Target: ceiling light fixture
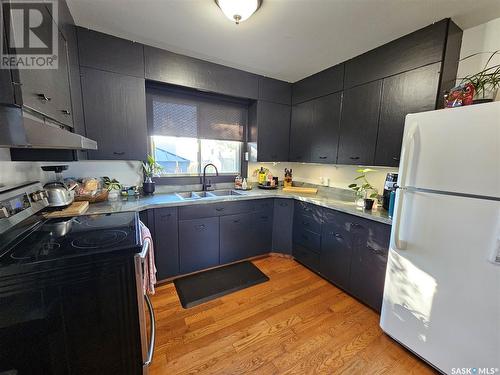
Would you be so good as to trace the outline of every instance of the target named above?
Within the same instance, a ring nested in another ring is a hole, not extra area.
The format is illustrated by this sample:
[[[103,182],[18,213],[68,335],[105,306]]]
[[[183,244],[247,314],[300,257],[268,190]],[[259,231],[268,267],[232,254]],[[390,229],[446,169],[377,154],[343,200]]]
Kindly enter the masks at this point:
[[[262,3],[262,0],[215,0],[215,2],[219,7],[227,18],[233,21],[237,24],[244,21],[250,17],[254,13],[259,9]]]

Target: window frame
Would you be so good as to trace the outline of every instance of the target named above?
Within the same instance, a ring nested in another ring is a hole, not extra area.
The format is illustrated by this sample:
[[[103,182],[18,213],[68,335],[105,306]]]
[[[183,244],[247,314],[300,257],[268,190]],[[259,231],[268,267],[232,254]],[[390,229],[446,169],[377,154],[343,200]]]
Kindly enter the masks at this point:
[[[240,173],[230,174],[223,174],[216,177],[211,169],[207,175],[213,183],[227,183],[234,182],[235,178],[239,175],[244,178],[248,178],[248,148],[249,130],[250,126],[249,122],[251,117],[250,110],[247,113],[247,124],[244,129],[244,133],[240,155]],[[203,175],[200,162],[200,175],[196,176],[191,175],[167,176],[153,177],[153,181],[158,185],[202,185]],[[149,101],[151,96],[146,95],[146,102],[148,141],[148,150],[151,154],[153,151],[152,132],[154,127],[152,122],[153,116],[152,109],[152,105]],[[155,90],[166,88],[170,90],[174,90],[178,89],[181,93],[186,89],[172,85],[160,85],[156,83],[146,82],[146,92],[148,87]],[[220,97],[224,96],[213,92],[213,94],[192,89],[194,90],[188,90],[201,95],[207,95],[215,97]],[[199,146],[199,158],[201,158],[201,142],[198,142]],[[250,109],[252,101],[248,100]],[[240,101],[239,97],[233,99]],[[202,138],[197,137],[198,141]]]

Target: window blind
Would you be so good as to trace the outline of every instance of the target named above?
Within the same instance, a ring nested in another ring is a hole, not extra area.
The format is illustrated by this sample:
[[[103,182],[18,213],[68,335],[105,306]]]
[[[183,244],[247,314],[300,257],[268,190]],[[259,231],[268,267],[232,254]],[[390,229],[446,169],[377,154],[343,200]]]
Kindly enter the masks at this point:
[[[146,94],[147,99],[149,131],[151,135],[158,135],[234,141],[244,141],[248,115],[248,105],[246,101],[202,93],[196,93],[174,88],[168,88],[148,87]]]

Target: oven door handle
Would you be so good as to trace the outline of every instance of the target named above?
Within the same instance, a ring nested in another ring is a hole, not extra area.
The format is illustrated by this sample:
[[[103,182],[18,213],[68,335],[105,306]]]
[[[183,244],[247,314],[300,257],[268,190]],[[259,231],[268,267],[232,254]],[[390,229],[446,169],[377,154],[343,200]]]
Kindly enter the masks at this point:
[[[150,336],[149,347],[145,361],[142,366],[148,366],[151,364],[153,356],[155,341],[156,330],[154,310],[152,304],[148,295],[144,293],[144,298],[147,305],[150,318],[150,330],[151,328]]]

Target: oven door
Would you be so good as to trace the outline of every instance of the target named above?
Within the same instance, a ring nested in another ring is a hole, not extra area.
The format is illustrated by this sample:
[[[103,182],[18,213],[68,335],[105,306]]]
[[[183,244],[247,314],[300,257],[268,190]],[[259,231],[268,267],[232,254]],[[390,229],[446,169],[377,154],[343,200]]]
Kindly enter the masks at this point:
[[[142,366],[144,375],[148,375],[148,368],[152,361],[155,342],[155,334],[156,332],[155,319],[153,307],[149,297],[144,291],[144,264],[147,258],[148,253],[150,250],[150,239],[143,240],[143,245],[141,253],[136,255],[135,260],[135,266],[138,308],[140,327],[141,342],[143,363]]]

